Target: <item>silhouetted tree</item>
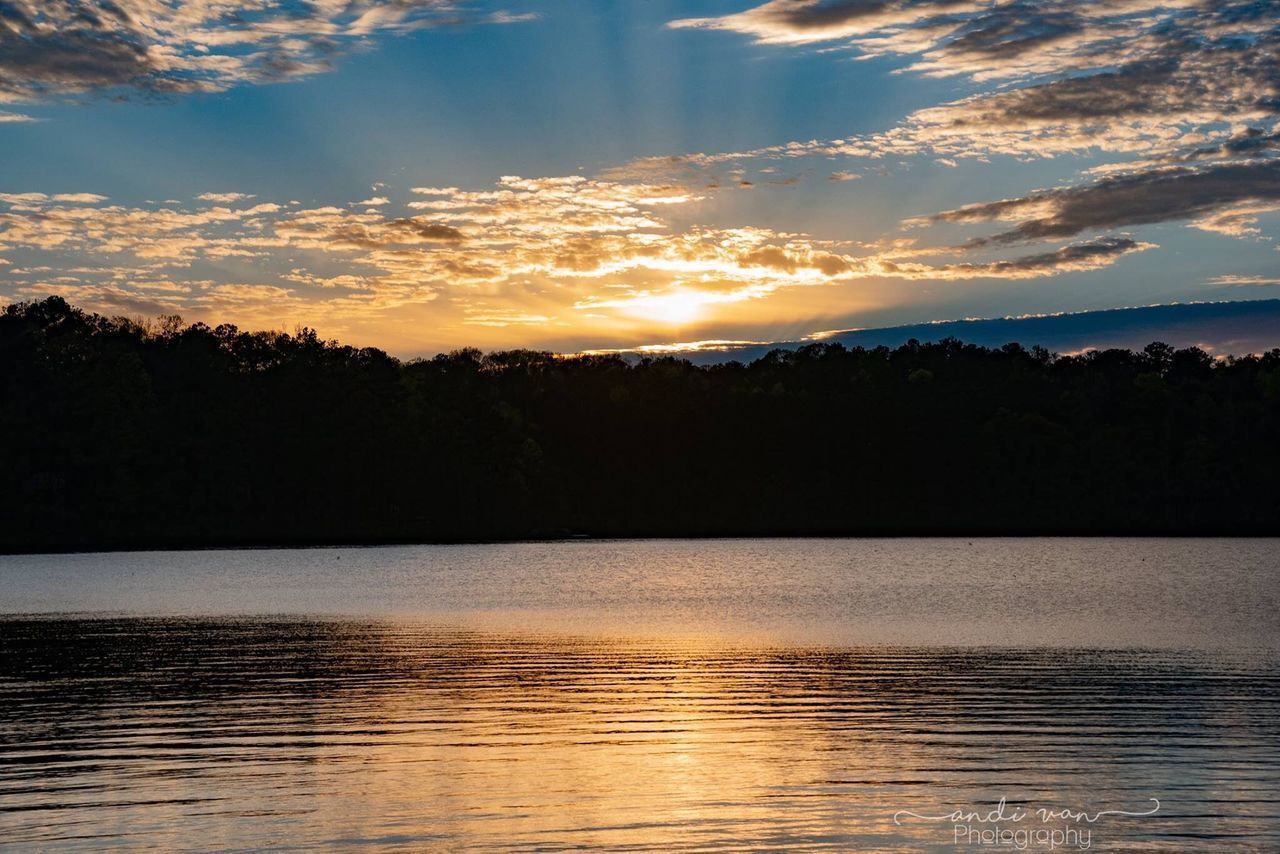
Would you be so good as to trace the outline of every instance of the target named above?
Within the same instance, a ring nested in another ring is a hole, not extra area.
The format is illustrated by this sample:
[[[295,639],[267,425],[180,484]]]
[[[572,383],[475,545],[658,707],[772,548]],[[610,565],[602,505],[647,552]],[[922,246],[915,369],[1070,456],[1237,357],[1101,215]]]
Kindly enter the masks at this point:
[[[1042,348],[980,348],[954,340],[866,350],[819,343],[772,353],[752,363],[699,367],[675,358],[572,357],[526,350],[487,354],[468,349],[405,364],[376,349],[344,347],[304,328],[292,335],[162,319],[146,323],[85,313],[56,297],[8,306],[0,316],[0,548],[18,549],[452,540],[552,536],[573,532],[607,535],[913,534],[922,533],[1280,533],[1280,352],[1222,360],[1156,343],[1137,353],[1113,349],[1057,359]]]

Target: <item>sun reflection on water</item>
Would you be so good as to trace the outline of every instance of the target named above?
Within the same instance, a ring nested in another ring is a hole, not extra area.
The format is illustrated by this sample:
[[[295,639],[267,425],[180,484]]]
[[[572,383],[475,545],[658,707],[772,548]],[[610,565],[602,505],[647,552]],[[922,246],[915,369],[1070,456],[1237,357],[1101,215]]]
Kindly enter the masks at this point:
[[[946,827],[893,823],[897,809],[946,810],[1009,799],[1055,805],[1130,804],[1154,795],[1170,806],[1166,815],[1097,827],[1094,834],[1124,845],[1153,844],[1170,834],[1207,833],[1280,842],[1280,825],[1265,798],[1280,782],[1280,703],[1274,658],[1187,652],[880,647],[760,646],[710,638],[640,639],[478,631],[404,621],[53,619],[1,623],[0,832],[4,839],[38,846],[77,839],[161,848],[387,844],[392,847],[602,848],[926,848],[943,844]]]

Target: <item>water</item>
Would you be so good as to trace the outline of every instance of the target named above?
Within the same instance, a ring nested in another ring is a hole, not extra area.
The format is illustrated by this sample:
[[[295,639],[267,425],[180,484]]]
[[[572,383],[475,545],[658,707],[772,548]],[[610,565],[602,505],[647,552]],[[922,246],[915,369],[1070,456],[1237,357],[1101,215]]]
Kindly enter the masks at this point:
[[[377,847],[396,849],[677,849],[1044,850],[1088,850],[1280,850],[1280,543],[1264,540],[830,540],[824,541],[596,542],[488,546],[0,557],[0,685],[0,844],[29,849],[96,846],[169,851]],[[1006,809],[995,821],[935,821],[913,817],[996,810],[1003,797]],[[1039,818],[1036,808],[1153,814]],[[982,845],[964,833],[1007,832],[1006,845]]]

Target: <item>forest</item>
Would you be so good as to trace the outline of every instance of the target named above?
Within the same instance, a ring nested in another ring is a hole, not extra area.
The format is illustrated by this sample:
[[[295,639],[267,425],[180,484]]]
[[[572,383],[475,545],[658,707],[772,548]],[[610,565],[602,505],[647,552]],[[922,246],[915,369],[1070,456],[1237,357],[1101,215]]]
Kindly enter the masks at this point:
[[[245,332],[233,326],[103,317],[53,298],[5,306],[0,317],[0,551],[466,541],[578,536],[1081,535],[1280,534],[1280,352],[1223,359],[1154,342],[1140,352],[1110,350],[1063,356],[1014,344],[991,350],[950,340],[867,350],[817,343],[754,360],[699,367],[677,358],[567,357],[545,352],[462,350],[412,362],[322,339],[314,332]]]

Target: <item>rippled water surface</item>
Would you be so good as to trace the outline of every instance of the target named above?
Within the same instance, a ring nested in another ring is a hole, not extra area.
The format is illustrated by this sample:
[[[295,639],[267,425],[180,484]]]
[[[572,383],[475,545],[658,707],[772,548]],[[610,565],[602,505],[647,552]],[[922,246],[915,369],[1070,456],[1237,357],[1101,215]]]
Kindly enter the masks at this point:
[[[592,847],[612,849],[1077,850],[1280,850],[1280,545],[1268,540],[835,540],[829,541],[611,542],[449,547],[0,557],[0,726],[0,844],[27,849],[91,846],[162,850],[349,848],[545,850]],[[1086,810],[1090,816],[1040,816],[1035,809]],[[1005,845],[979,844],[983,831],[1003,831]],[[956,810],[977,817],[933,821]]]

